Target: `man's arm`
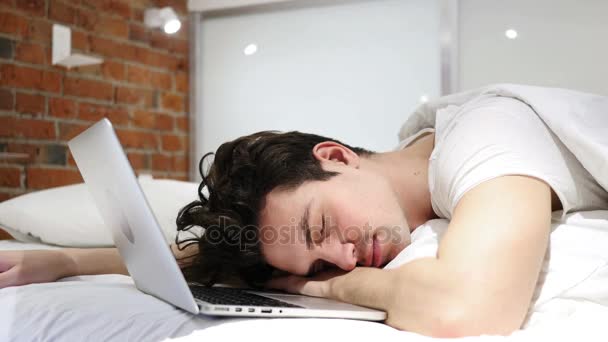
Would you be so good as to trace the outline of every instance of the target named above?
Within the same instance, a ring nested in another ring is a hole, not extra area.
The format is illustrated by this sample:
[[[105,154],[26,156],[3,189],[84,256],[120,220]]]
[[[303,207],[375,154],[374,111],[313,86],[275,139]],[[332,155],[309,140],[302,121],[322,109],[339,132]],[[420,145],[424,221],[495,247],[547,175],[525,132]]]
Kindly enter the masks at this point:
[[[346,274],[327,274],[311,279],[293,276],[288,280],[278,284],[280,288],[311,295],[317,295],[388,311],[387,324],[393,327],[432,336],[447,337],[487,334],[507,334],[519,328],[525,318],[539,274],[549,237],[551,213],[551,195],[549,185],[537,179],[523,176],[505,176],[486,181],[467,192],[458,204],[448,228],[439,246],[437,257],[417,259],[394,269],[387,270],[359,267]]]
[[[129,275],[128,271],[117,249],[118,248],[67,248],[58,250],[66,260],[66,264],[65,276],[84,275],[111,274],[118,274]],[[188,261],[187,257],[197,253],[199,247],[195,244],[189,246],[182,251],[178,250],[175,244],[171,244],[171,249],[176,259],[178,259],[178,265],[182,268],[188,265]]]

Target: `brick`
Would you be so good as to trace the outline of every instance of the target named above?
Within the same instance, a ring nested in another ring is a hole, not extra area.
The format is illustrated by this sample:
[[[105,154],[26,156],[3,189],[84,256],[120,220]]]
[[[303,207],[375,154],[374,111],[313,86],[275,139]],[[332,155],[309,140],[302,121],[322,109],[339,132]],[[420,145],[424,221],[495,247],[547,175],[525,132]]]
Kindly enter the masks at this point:
[[[154,89],[155,88],[160,89],[167,90],[171,89],[172,85],[172,80],[170,74],[162,72],[157,72],[151,71],[150,74],[150,83]]]
[[[125,80],[125,66],[122,62],[109,61],[105,61],[101,66],[101,70],[103,77],[115,80]]]
[[[148,174],[153,175],[151,176],[155,179],[168,179],[170,174],[170,172],[164,171],[152,171],[147,173]]]
[[[72,77],[66,76],[64,80],[64,94],[73,96],[93,98],[107,101],[111,101],[113,98],[113,88],[111,84],[106,82]]]
[[[128,82],[149,87],[164,89],[170,89],[172,84],[170,75],[168,73],[158,72],[152,71],[148,69],[132,65],[129,65],[127,69],[127,78]]]
[[[161,30],[155,30],[150,33],[150,45],[153,47],[161,49],[169,50],[172,48],[173,44],[173,36],[165,33]]]
[[[0,166],[0,187],[9,187],[16,188],[21,187],[21,169],[17,167],[12,167]]]
[[[30,18],[30,20],[27,31],[26,38],[32,41],[45,43],[50,45],[52,34],[52,28],[51,23],[43,19]],[[73,32],[72,39],[73,45],[75,36]]]
[[[189,49],[188,41],[183,39],[178,38],[173,35],[169,35],[165,33],[161,30],[154,30],[149,33],[149,42],[151,46],[159,49],[163,49],[169,52],[183,54],[187,54]]]
[[[0,65],[0,80],[3,85],[20,88],[24,88],[48,91],[51,92],[59,92],[61,87],[61,79],[59,73],[50,71],[43,71],[33,68],[8,64]]]
[[[67,185],[84,182],[79,172],[75,170],[61,169],[50,169],[38,167],[28,167],[26,174],[26,179],[27,187],[31,189],[42,189]]]
[[[148,154],[142,153],[129,152],[127,155],[128,158],[132,167],[137,170],[145,170],[150,169],[150,157]]]
[[[180,62],[178,58],[168,54],[157,52],[151,50],[146,48],[134,47],[136,59],[145,64],[161,68],[172,70],[179,69],[180,67]]]
[[[4,89],[0,89],[0,110],[12,110],[14,107],[14,97],[13,93],[9,90]]]
[[[28,13],[29,14],[35,16],[44,16],[45,14],[45,0],[20,0],[18,1],[17,2],[17,8]]]
[[[176,112],[184,112],[184,96],[174,93],[162,93],[161,104],[162,108]]]
[[[13,196],[13,194],[5,192],[1,192],[0,190],[0,202],[2,202],[12,198]],[[9,234],[5,232],[0,228],[0,240],[9,240],[14,238]]]
[[[144,12],[143,8],[134,8],[137,6],[133,6],[131,14],[131,18],[133,21],[142,22],[143,24],[144,18]]]
[[[59,98],[49,98],[49,115],[54,117],[63,118],[76,118],[78,111],[77,105],[75,101],[69,99]]]
[[[100,11],[105,12],[104,14],[116,15],[128,20],[131,16],[131,9],[128,3],[118,0],[82,0],[82,4],[92,9]]]
[[[165,151],[176,151],[185,150],[186,146],[183,137],[178,136],[174,135],[162,135],[162,149]]]
[[[156,123],[157,115],[156,113],[142,110],[134,110],[132,121],[135,126],[143,128],[156,128]]]
[[[172,44],[169,50],[172,52],[187,55],[189,51],[189,43],[187,40],[181,39],[177,39],[177,38],[172,41]]]
[[[108,17],[104,16],[100,16],[95,24],[95,32],[106,35],[110,35],[117,38],[127,39],[129,36],[129,28],[128,24],[125,20],[121,19]]]
[[[29,144],[15,143],[10,142],[8,145],[6,151],[10,153],[26,154],[28,157],[21,160],[25,163],[32,163],[38,160],[40,153],[40,149],[38,145]]]
[[[175,74],[175,90],[182,93],[186,93],[187,94],[189,90],[189,81],[188,74],[184,72],[179,72]]]
[[[162,154],[156,153],[152,155],[152,168],[153,170],[164,171],[169,171],[173,170],[173,160],[171,156],[164,155]]]
[[[185,174],[175,175],[170,175],[170,177],[168,178],[182,181],[191,181],[187,173],[183,173]]]
[[[85,130],[90,126],[85,124],[66,123],[60,122],[59,125],[59,139],[63,141],[67,141],[72,139]]]
[[[129,27],[129,38],[130,40],[139,42],[148,43],[149,41],[149,33],[147,29],[142,25],[136,24],[131,24]]]
[[[36,163],[59,165],[65,165],[68,152],[67,146],[60,144],[51,144],[29,143],[8,143],[7,152],[14,153],[19,153],[28,155],[28,157],[22,161],[27,164]]]
[[[172,131],[174,127],[174,121],[175,121],[173,116],[164,114],[159,114],[156,118],[156,129],[166,131]]]
[[[179,172],[188,172],[189,168],[189,159],[185,156],[173,156],[173,170]]]
[[[77,29],[73,30],[72,31],[71,40],[73,49],[85,51],[89,51],[90,47],[89,46],[89,39],[87,34]],[[106,61],[104,61],[105,65]]]
[[[179,131],[188,133],[189,127],[189,120],[187,116],[182,116],[184,117],[177,117],[176,120],[176,124]]]
[[[147,107],[154,107],[154,95],[153,91],[149,90],[135,88],[123,87],[116,87],[116,94],[115,99],[116,103],[120,103],[138,105],[143,105]]]
[[[92,65],[87,65],[76,67],[70,69],[71,73],[70,72],[71,76],[76,76],[73,74],[78,74],[78,76],[85,75],[89,75],[100,76],[101,74],[101,65],[99,64],[96,64]]]
[[[12,40],[7,38],[1,37],[0,38],[0,58],[8,59],[12,59],[13,58],[14,50],[13,46],[14,44]]]
[[[109,119],[113,124],[118,125],[127,125],[129,121],[129,115],[127,109],[122,107],[114,106],[108,106],[89,103],[79,103],[79,111],[78,118],[81,120],[92,121],[96,121],[100,120],[105,117]]]
[[[75,25],[84,29],[87,31],[96,31],[98,23],[100,22],[100,17],[98,12],[90,10],[83,8],[76,9],[75,21]]]
[[[127,66],[127,78],[128,82],[133,83],[147,85],[149,82],[150,77],[149,75],[150,71],[146,68],[132,65],[128,65],[130,66]]]
[[[19,137],[41,139],[55,139],[55,126],[53,122],[46,121],[38,119],[29,119],[10,117],[0,117],[0,137],[14,137],[21,138]]]
[[[130,60],[133,61],[137,61],[136,51],[134,46],[126,44],[116,42],[105,38],[94,36],[90,36],[90,43],[91,51],[101,54],[107,57],[111,57]]]
[[[157,135],[151,133],[136,131],[132,131],[120,129],[117,129],[116,132],[123,147],[128,148],[136,148],[149,149],[158,150],[158,139]]]
[[[22,93],[17,93],[15,110],[21,114],[45,114],[46,111],[45,98],[44,96],[32,94]]]
[[[38,64],[45,65],[47,60],[46,53],[46,49],[41,45],[33,43],[25,42],[18,42],[16,49],[16,54],[15,58],[21,61],[34,64]]]
[[[76,163],[70,151],[68,149],[67,152],[67,166],[73,166],[77,167]]]
[[[26,18],[22,16],[13,13],[2,11],[0,11],[0,32],[20,36],[25,36],[28,28],[28,22]]]
[[[61,1],[57,0],[50,0],[49,4],[48,15],[49,19],[62,23],[72,25],[76,23],[77,9]]]

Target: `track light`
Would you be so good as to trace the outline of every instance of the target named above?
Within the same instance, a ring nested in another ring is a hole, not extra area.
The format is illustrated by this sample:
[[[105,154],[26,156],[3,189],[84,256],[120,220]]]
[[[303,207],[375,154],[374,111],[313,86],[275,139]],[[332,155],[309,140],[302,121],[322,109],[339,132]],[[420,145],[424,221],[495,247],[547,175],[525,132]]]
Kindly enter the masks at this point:
[[[181,23],[175,11],[170,7],[164,7],[162,8],[150,8],[145,10],[144,15],[144,22],[147,27],[155,28],[162,27],[166,34],[171,34],[175,33],[181,28]]]

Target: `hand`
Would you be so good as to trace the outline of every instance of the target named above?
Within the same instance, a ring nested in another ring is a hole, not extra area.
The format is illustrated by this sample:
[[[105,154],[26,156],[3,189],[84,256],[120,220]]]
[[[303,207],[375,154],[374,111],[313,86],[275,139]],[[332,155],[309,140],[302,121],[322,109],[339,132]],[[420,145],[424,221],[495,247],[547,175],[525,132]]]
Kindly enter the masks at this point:
[[[12,286],[17,286],[35,283],[53,282],[70,274],[70,267],[73,267],[73,261],[59,250],[18,250],[16,251],[0,251],[0,289]]]
[[[286,292],[317,297],[331,298],[331,288],[336,278],[349,272],[347,272],[341,269],[330,269],[309,277],[294,275],[290,275],[277,277],[270,280],[266,283],[265,287],[273,289],[282,290]]]

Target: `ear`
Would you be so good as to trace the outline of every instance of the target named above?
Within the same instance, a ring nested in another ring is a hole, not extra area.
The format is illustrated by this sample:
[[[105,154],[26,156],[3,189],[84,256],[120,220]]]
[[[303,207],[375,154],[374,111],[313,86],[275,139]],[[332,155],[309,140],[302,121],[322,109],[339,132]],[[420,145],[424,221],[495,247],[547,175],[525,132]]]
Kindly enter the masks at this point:
[[[313,148],[313,154],[317,160],[318,160],[322,163],[327,162],[339,163],[356,168],[359,168],[360,160],[359,156],[354,152],[350,149],[341,144],[331,141],[327,141],[316,144]]]

